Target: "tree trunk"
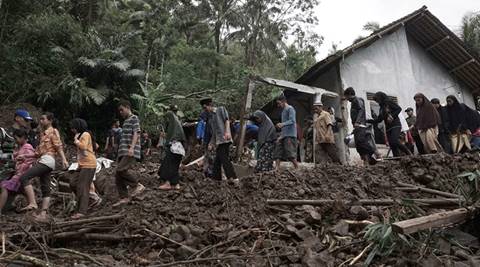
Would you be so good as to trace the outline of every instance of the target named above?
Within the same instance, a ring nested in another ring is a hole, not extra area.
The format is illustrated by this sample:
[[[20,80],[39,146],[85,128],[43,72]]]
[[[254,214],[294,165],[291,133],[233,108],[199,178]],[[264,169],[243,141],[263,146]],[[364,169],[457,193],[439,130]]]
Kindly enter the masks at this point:
[[[220,37],[221,33],[221,28],[222,24],[220,18],[218,18],[217,23],[216,21],[214,32],[215,36],[216,56],[215,62],[214,81],[214,87],[216,90],[218,83],[219,69],[220,61],[219,63],[221,39]]]

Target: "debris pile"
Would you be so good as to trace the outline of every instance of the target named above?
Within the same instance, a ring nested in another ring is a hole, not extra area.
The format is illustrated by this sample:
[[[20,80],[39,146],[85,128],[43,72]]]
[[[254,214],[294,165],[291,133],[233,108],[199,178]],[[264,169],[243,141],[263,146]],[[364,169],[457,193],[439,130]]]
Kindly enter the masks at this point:
[[[380,163],[375,166],[359,167],[327,165],[298,171],[287,170],[278,174],[271,173],[242,177],[240,187],[226,181],[215,181],[203,178],[201,172],[194,170],[183,170],[182,191],[161,191],[156,189],[160,183],[156,175],[158,163],[143,163],[135,172],[147,188],[145,193],[126,206],[114,208],[110,205],[117,199],[112,168],[105,170],[98,176],[97,182],[106,201],[83,220],[69,221],[73,196],[66,192],[57,192],[51,210],[53,220],[48,226],[31,224],[27,216],[10,214],[2,218],[1,231],[5,232],[6,250],[2,259],[30,262],[34,259],[45,265],[47,261],[62,266],[71,266],[76,263],[111,266],[210,266],[216,262],[234,266],[320,266],[361,265],[368,259],[373,265],[409,266],[429,261],[434,249],[436,236],[424,241],[433,246],[419,251],[420,244],[392,246],[398,242],[383,242],[392,245],[391,254],[385,253],[376,236],[383,230],[382,237],[401,236],[392,232],[391,222],[437,213],[445,207],[458,208],[458,202],[454,201],[453,184],[456,174],[476,169],[479,156],[474,154],[458,157],[418,157]],[[453,245],[451,251],[442,253],[451,261],[467,261],[475,258],[464,259],[453,252]],[[322,200],[311,205],[274,203],[281,200],[287,201]],[[417,182],[420,176],[435,177],[427,184],[436,185],[434,189]],[[68,175],[58,177],[59,181],[65,183]],[[440,196],[438,192],[450,193],[451,197]],[[366,238],[365,229],[371,229],[369,233]],[[389,256],[375,258],[382,253]],[[421,232],[416,238],[421,242]]]

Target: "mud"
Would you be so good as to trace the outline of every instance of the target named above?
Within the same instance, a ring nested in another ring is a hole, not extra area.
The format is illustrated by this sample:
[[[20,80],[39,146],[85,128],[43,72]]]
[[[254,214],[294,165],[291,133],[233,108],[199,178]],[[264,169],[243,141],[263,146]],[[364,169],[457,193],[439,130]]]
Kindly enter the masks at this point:
[[[363,167],[325,165],[313,170],[288,170],[277,174],[273,173],[243,177],[239,187],[227,181],[215,181],[204,178],[199,170],[182,171],[181,191],[161,191],[156,189],[160,183],[156,174],[159,163],[142,163],[132,170],[147,188],[143,195],[124,207],[112,208],[112,203],[118,199],[114,183],[114,169],[105,170],[98,176],[97,184],[105,200],[100,207],[90,213],[89,217],[122,214],[122,218],[114,222],[108,230],[99,230],[95,233],[141,237],[114,242],[61,241],[47,238],[44,242],[49,248],[66,247],[88,254],[108,266],[126,266],[155,265],[202,258],[218,258],[222,259],[178,265],[183,266],[274,266],[338,266],[359,254],[367,244],[363,240],[362,228],[354,228],[340,224],[342,219],[381,221],[387,213],[395,211],[407,218],[414,215],[410,210],[395,206],[385,208],[375,207],[349,207],[337,203],[319,207],[301,206],[297,207],[267,206],[266,199],[313,199],[354,200],[358,199],[435,197],[424,193],[404,193],[394,189],[398,181],[418,185],[427,183],[440,190],[452,192],[455,185],[455,176],[465,171],[474,171],[478,166],[479,154],[462,156],[435,156],[406,158],[399,161],[385,161],[375,166]],[[21,232],[17,224],[28,225],[30,232],[47,234],[55,231],[55,224],[30,226],[26,215],[10,213],[2,218],[2,229],[6,229],[7,239],[21,247],[28,246],[24,253],[43,259],[42,252],[23,235],[12,236],[12,233]],[[55,222],[66,221],[71,214],[72,195],[60,194],[55,197],[51,209],[51,215]],[[400,254],[396,252],[389,257],[376,258],[373,265],[410,266],[413,256],[419,252],[405,248]],[[61,266],[71,266],[74,262],[92,265],[88,260],[76,258],[60,258],[51,256],[49,260]],[[58,175],[57,180],[67,181],[69,175]]]

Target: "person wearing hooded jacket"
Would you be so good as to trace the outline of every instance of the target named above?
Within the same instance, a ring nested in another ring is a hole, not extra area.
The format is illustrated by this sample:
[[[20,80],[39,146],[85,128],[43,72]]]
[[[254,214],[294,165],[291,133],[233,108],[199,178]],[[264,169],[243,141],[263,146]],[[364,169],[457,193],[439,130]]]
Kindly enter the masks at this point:
[[[432,98],[431,102],[438,112],[440,116],[440,118],[441,124],[438,126],[439,130],[438,136],[438,140],[442,147],[445,153],[451,154],[453,153],[451,144],[449,136],[450,136],[450,120],[449,115],[447,111],[447,108],[441,105],[440,100],[436,98]]]
[[[399,115],[402,111],[401,107],[397,104],[388,98],[386,94],[382,92],[377,92],[374,97],[374,100],[380,105],[380,109],[379,114],[377,118],[373,120],[369,120],[366,122],[373,123],[379,123],[384,121],[386,130],[386,134],[389,145],[394,157],[398,157],[401,156],[401,151],[407,155],[411,155],[411,151],[403,144],[400,142],[400,138],[402,127]]]
[[[158,173],[159,173],[160,179],[166,182],[160,186],[159,189],[164,190],[169,190],[173,189],[178,190],[180,189],[179,182],[180,177],[179,174],[179,167],[182,161],[183,155],[172,150],[172,145],[177,142],[184,143],[186,139],[182,125],[177,115],[176,116],[177,106],[171,106],[169,111],[165,115],[165,127],[166,131],[165,142],[165,155]]]
[[[449,127],[450,139],[454,153],[459,153],[467,150],[471,150],[470,139],[472,133],[475,133],[480,126],[480,114],[466,105],[462,103],[460,103],[456,97],[452,95],[448,95],[446,101],[447,99],[447,104],[446,109],[450,120],[448,125]]]
[[[258,159],[255,168],[256,173],[272,171],[274,168],[273,161],[274,163],[274,158],[275,142],[277,138],[275,126],[269,117],[261,110],[257,110],[250,116],[250,120],[256,125],[258,126],[257,146],[258,148]]]
[[[435,153],[443,151],[442,147],[438,140],[438,128],[441,124],[441,120],[440,116],[438,112],[431,102],[421,93],[418,93],[413,97],[416,103],[417,115],[417,119],[415,123],[415,128],[418,129],[420,137],[424,146],[426,153]]]

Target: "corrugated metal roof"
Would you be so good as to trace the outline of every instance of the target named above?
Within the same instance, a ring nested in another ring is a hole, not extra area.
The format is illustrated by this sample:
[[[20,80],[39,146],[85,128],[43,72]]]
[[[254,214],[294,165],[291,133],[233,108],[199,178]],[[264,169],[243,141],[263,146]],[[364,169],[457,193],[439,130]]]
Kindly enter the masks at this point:
[[[347,57],[357,49],[367,46],[380,39],[384,35],[389,34],[395,31],[404,25],[408,35],[412,37],[430,54],[446,67],[450,72],[453,75],[471,89],[476,92],[480,92],[480,60],[467,50],[462,40],[447,27],[424,6],[422,8],[402,18],[383,27],[368,37],[330,56],[319,62],[302,75],[295,83],[307,84],[313,80],[325,70],[343,58]]]
[[[303,93],[315,95],[316,94],[323,94],[327,95],[331,97],[338,97],[338,94],[334,92],[328,91],[325,89],[310,86],[296,83],[288,81],[276,79],[265,77],[256,77],[256,80],[267,84],[279,87],[286,89],[302,92]]]

